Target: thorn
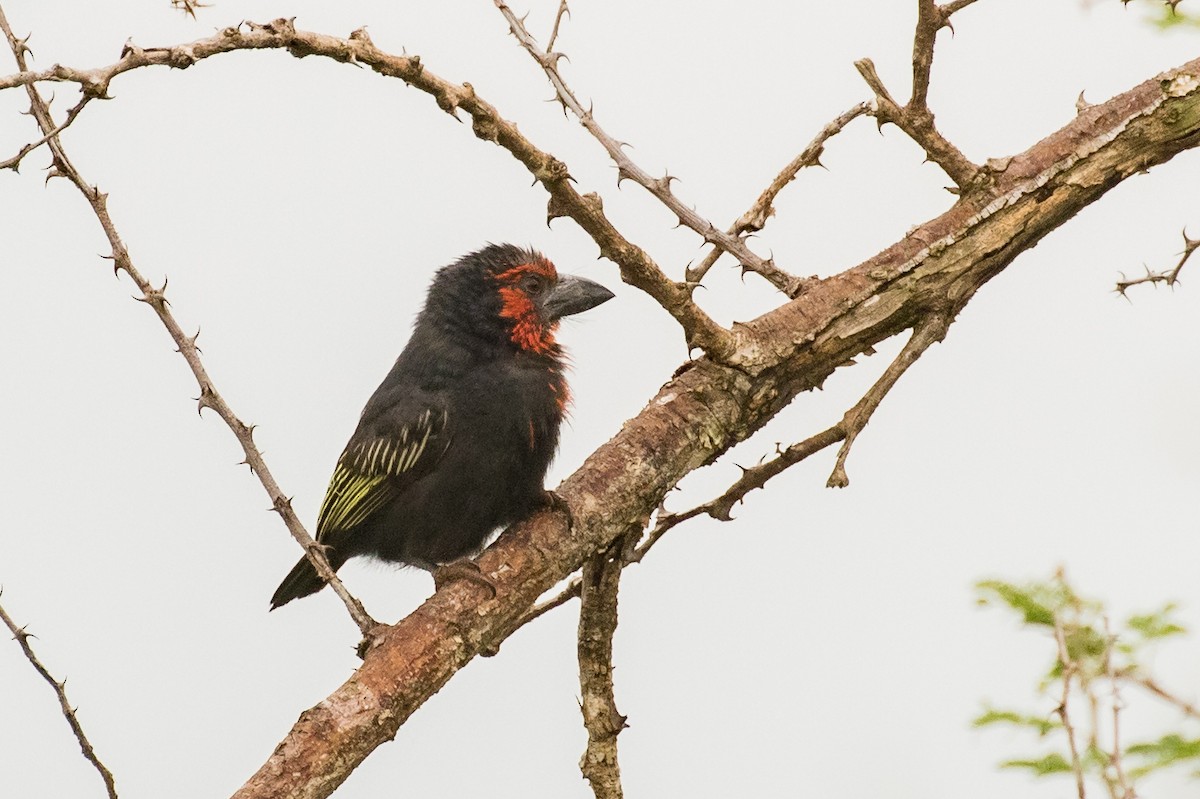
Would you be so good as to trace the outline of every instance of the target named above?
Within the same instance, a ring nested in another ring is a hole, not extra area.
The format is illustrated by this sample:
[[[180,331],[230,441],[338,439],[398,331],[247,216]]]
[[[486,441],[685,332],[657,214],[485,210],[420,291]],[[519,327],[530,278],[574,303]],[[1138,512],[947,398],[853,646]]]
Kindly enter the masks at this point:
[[[1085,90],[1081,90],[1075,103],[1075,107],[1077,115],[1082,113],[1094,105],[1085,100]]]

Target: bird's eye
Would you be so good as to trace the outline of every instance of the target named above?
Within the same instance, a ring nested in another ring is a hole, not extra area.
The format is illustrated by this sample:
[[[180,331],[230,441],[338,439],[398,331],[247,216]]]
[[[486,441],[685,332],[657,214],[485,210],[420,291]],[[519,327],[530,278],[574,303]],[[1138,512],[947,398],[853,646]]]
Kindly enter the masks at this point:
[[[522,278],[520,285],[523,290],[530,296],[539,296],[546,288],[547,284],[547,280],[539,275],[531,274]]]

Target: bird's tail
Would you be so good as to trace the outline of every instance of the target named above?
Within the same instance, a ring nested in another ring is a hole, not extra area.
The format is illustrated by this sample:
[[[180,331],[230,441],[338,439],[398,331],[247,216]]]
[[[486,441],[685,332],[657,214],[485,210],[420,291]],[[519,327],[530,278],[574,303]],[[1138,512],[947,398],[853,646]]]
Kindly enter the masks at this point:
[[[300,559],[284,579],[271,597],[271,610],[276,609],[295,599],[310,595],[322,589],[326,584],[307,557]],[[326,548],[325,553],[331,567],[335,572],[343,565],[347,558],[331,548]]]

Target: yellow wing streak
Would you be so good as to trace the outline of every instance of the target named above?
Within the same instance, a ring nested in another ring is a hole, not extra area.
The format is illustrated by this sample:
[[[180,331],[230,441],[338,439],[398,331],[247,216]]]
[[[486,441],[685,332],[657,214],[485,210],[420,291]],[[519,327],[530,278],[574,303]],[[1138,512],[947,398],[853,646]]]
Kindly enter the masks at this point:
[[[400,487],[389,482],[389,477],[398,477],[413,468],[425,450],[434,429],[432,414],[427,410],[418,419],[421,435],[420,439],[410,438],[411,431],[408,427],[400,428],[398,439],[379,438],[359,444],[343,453],[337,465],[320,510],[318,520],[318,537],[329,531],[348,529],[365,521],[370,515],[395,496]],[[443,411],[441,422],[444,427],[448,415]]]

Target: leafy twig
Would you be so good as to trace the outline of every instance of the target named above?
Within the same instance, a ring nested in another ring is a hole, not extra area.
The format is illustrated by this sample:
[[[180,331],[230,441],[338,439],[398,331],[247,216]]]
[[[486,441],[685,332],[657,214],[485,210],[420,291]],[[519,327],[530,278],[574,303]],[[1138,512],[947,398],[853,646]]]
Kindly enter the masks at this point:
[[[1079,754],[1074,727],[1070,719],[1069,704],[1071,683],[1079,668],[1071,657],[1067,645],[1063,622],[1057,611],[1054,616],[1054,634],[1058,649],[1058,656],[1061,667],[1062,690],[1060,703],[1055,712],[1060,716],[1067,739],[1072,769],[1075,779],[1078,799],[1086,799],[1086,793],[1083,769]]]
[[[103,781],[109,798],[118,799],[113,774],[100,760],[84,731],[78,719],[75,708],[71,706],[65,691],[66,680],[59,681],[54,678],[32,649],[28,639],[33,636],[23,627],[18,626],[0,605],[0,619],[11,632],[21,648],[26,658],[42,678],[52,687],[58,699],[61,711],[79,744],[83,755],[97,771]],[[4,13],[0,10],[0,20]]]
[[[1103,624],[1106,643],[1103,658],[1105,674],[1110,686],[1111,720],[1112,739],[1110,752],[1108,753],[1109,761],[1113,768],[1115,776],[1115,786],[1120,789],[1120,799],[1133,799],[1136,794],[1127,778],[1123,763],[1120,729],[1120,715],[1124,706],[1120,691],[1119,680],[1113,661],[1113,651],[1116,644],[1116,636],[1111,632],[1108,616],[1103,616]]]

